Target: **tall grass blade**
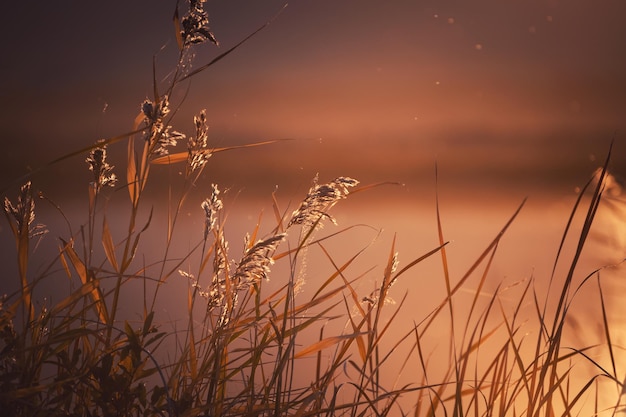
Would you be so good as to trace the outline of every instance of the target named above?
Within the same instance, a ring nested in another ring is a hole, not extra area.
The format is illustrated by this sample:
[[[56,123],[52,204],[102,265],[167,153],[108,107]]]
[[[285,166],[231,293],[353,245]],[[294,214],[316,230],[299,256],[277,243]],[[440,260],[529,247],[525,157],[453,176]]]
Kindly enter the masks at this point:
[[[279,139],[275,139],[246,144],[215,148],[209,150],[208,152],[212,154],[234,150],[241,149],[264,146],[281,142],[295,140],[291,138],[283,138]],[[166,165],[187,162],[188,158],[188,152],[181,152],[166,155],[152,159],[149,163],[159,165]]]
[[[550,340],[546,360],[549,363],[556,362],[558,351],[560,347],[561,336],[565,320],[565,316],[567,312],[568,296],[572,283],[574,277],[574,273],[581,255],[592,225],[596,212],[601,200],[606,175],[611,155],[613,143],[612,142],[608,152],[600,174],[583,223],[577,243],[575,252],[571,261],[559,298],[550,335]],[[550,370],[549,385],[555,384],[557,379],[556,366],[545,366],[541,368],[539,380],[543,382],[547,374]],[[539,394],[538,389],[532,402],[536,404]]]
[[[102,324],[109,324],[108,316],[104,296],[99,287],[98,283],[90,274],[84,263],[82,262],[72,246],[71,242],[67,242],[62,239],[63,245],[63,250],[68,256],[73,266],[83,285],[92,284],[89,294],[91,297],[98,317]]]
[[[450,290],[450,295],[446,296],[446,299],[441,302],[429,316],[422,321],[426,322],[424,330],[428,329],[434,321],[439,313],[449,302],[449,298],[458,292],[469,278],[474,271],[489,254],[501,239],[504,234],[519,214],[525,203],[526,199],[525,198],[497,235],[480,255],[474,263],[470,267],[456,285]]]
[[[119,269],[115,252],[115,247],[108,223],[104,215],[103,220],[102,244],[104,249],[105,255],[107,259],[115,271],[119,273]]]
[[[367,335],[367,332],[362,332],[358,333],[354,333],[343,335],[334,336],[328,337],[312,344],[302,349],[295,354],[294,358],[297,359],[317,353],[321,351],[329,348],[347,339],[354,339],[360,336]]]
[[[606,309],[606,305],[600,280],[599,273],[597,281],[600,298],[600,304],[602,312],[602,325],[606,340],[607,347],[609,351],[610,360],[611,362],[612,372],[611,376],[617,381],[617,376],[616,363],[612,339],[611,340],[610,328]]]
[[[180,52],[183,50],[183,41],[181,33],[181,29],[179,13],[179,0],[177,0],[175,10],[173,16],[173,21],[176,41]]]
[[[130,200],[133,207],[137,207],[138,201],[139,192],[138,185],[138,175],[136,165],[136,159],[134,145],[134,139],[130,136],[128,140],[127,165],[126,176],[127,180],[127,184]]]
[[[235,45],[213,59],[208,63],[190,72],[186,75],[180,79],[181,82],[205,70],[218,62],[240,47],[242,45],[261,31],[270,25],[282,12],[288,5],[286,2],[279,11],[279,12],[257,29]]]

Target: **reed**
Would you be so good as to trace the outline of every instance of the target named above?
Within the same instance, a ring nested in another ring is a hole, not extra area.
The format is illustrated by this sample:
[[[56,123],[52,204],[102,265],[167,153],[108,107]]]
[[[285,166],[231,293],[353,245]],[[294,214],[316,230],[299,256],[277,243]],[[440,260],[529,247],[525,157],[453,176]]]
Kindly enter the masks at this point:
[[[457,278],[450,271],[444,227],[438,205],[436,221],[439,240],[429,251],[403,264],[394,243],[381,258],[383,269],[356,273],[353,267],[370,250],[368,242],[344,262],[327,248],[329,242],[348,238],[354,224],[329,234],[322,226],[335,222],[330,210],[355,192],[372,191],[378,184],[365,185],[345,176],[321,184],[317,177],[295,211],[284,209],[273,194],[273,216],[269,232],[264,232],[262,217],[245,238],[242,254],[232,255],[228,239],[228,213],[219,185],[213,184],[196,212],[205,217],[197,238],[184,256],[173,255],[181,213],[199,186],[201,175],[214,155],[239,148],[266,145],[274,141],[222,148],[212,147],[204,110],[194,116],[191,136],[173,129],[171,95],[184,81],[209,68],[236,49],[249,37],[204,65],[191,69],[194,45],[208,42],[216,44],[202,0],[190,0],[183,14],[173,14],[179,49],[179,59],[164,87],[154,80],[153,98],[145,100],[130,132],[95,143],[52,162],[83,154],[93,177],[87,188],[88,221],[78,226],[66,217],[69,232],[53,231],[60,236],[59,252],[40,273],[30,271],[35,241],[47,233],[44,225],[35,225],[35,200],[30,182],[25,182],[15,197],[5,197],[3,208],[16,250],[17,276],[6,276],[4,280],[17,280],[20,290],[4,296],[0,304],[0,411],[7,416],[479,416],[614,415],[622,411],[617,398],[624,388],[615,358],[619,347],[612,342],[614,328],[608,321],[599,270],[577,281],[575,273],[601,199],[611,151],[596,181],[587,184],[575,204],[562,237],[549,285],[558,297],[555,303],[537,293],[533,278],[520,283],[521,294],[511,303],[510,289],[500,285],[482,303],[486,281],[502,237],[523,208],[524,201],[466,272]],[[405,311],[407,293],[392,304],[391,288],[398,280],[410,277],[415,267],[429,257],[440,257],[446,295],[426,317],[410,317]],[[572,347],[564,342],[564,327],[579,290],[596,282],[598,286],[602,343]],[[169,196],[164,224],[155,224],[153,209],[145,206],[152,170],[171,164],[185,164],[182,184],[157,184]],[[184,325],[174,324],[159,313],[166,285],[186,286]],[[311,250],[321,254],[333,268],[326,276],[314,270],[316,288],[303,290],[303,269]],[[125,224],[124,233],[112,229],[105,202],[119,190],[127,194],[127,216],[113,219],[115,224]],[[71,290],[58,302],[45,301],[37,291],[43,284],[55,279],[71,280]],[[107,148],[128,140],[125,174],[118,177],[107,159]],[[145,234],[155,228],[166,237],[159,256],[146,252]],[[123,299],[139,285],[142,290],[141,301],[122,309]],[[616,392],[614,404],[603,404],[598,395],[608,388]],[[462,289],[474,294],[467,309],[456,302]],[[377,287],[364,291],[364,277],[373,273],[379,276]],[[576,248],[571,259],[563,259],[562,247],[573,238]],[[573,374],[580,363],[592,372],[582,383]],[[171,153],[180,142],[187,143],[187,151]],[[430,347],[444,335],[445,349]],[[523,316],[521,310],[531,304],[533,316]],[[556,264],[567,264],[565,275],[557,273]],[[398,382],[405,373],[411,373],[411,382]],[[582,212],[584,222],[578,228],[575,217]],[[405,326],[400,333],[395,329],[400,321]],[[595,359],[600,352],[608,361]]]

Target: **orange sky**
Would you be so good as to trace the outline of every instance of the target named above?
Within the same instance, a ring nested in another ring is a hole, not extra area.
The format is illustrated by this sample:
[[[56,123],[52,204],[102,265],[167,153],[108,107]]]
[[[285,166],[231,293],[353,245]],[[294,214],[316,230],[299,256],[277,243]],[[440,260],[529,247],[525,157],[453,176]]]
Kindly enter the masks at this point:
[[[626,118],[626,26],[622,21],[626,6],[619,0],[597,2],[544,0],[502,2],[498,0],[346,1],[292,1],[275,22],[217,65],[193,79],[186,99],[174,121],[176,129],[191,133],[191,116],[206,107],[213,139],[219,146],[285,136],[306,141],[321,138],[317,146],[275,147],[239,158],[268,160],[268,164],[250,167],[273,175],[268,182],[285,175],[280,161],[303,168],[307,178],[319,170],[369,172],[373,180],[432,181],[432,175],[418,179],[424,171],[432,172],[434,162],[463,179],[480,171],[512,181],[537,176],[534,182],[548,184],[578,170],[582,179],[596,166],[589,161],[590,153],[602,158],[613,135],[617,143],[614,158],[619,172],[626,153],[622,148]],[[5,103],[0,118],[0,136],[7,145],[0,169],[1,185],[55,157],[129,129],[141,101],[151,94],[151,59],[156,53],[158,77],[166,77],[176,52],[171,23],[173,4],[143,0],[125,4],[70,1],[62,5],[11,2],[0,40],[4,58],[0,68],[0,86]],[[198,48],[197,63],[203,63],[255,30],[281,8],[282,1],[221,1],[208,1],[212,29],[222,46],[219,50],[211,46]],[[292,159],[303,152],[300,164]]]
[[[363,221],[387,230],[385,244],[396,230],[403,263],[438,244],[434,206],[435,163],[446,238],[455,241],[449,248],[456,278],[491,240],[526,195],[532,198],[503,242],[501,263],[494,266],[496,282],[537,276],[545,284],[577,186],[581,186],[604,160],[611,139],[616,139],[611,170],[620,180],[626,173],[626,1],[617,0],[294,0],[271,25],[209,70],[193,78],[187,92],[179,88],[171,102],[181,106],[172,122],[174,129],[191,135],[193,115],[206,108],[211,139],[217,147],[281,138],[297,140],[212,157],[203,182],[217,182],[231,203],[236,194],[261,196],[267,224],[272,222],[270,193],[279,185],[281,204],[301,198],[318,172],[322,183],[342,174],[369,183],[392,180],[405,184],[349,197],[352,211],[337,211],[342,225]],[[152,59],[156,56],[158,80],[163,80],[175,64],[176,50],[172,21],[174,1],[161,0],[32,2],[15,0],[3,5],[4,20],[0,28],[0,141],[0,187],[14,199],[17,178],[55,158],[129,130],[144,98],[152,95]],[[199,66],[244,38],[280,10],[283,0],[208,0],[212,30],[221,44],[220,50],[208,45],[196,49]],[[42,189],[54,200],[57,195],[85,197],[90,174],[81,155],[33,176],[34,189]],[[623,258],[623,210],[602,206],[586,267]],[[232,205],[235,230],[256,222],[259,208],[239,201]],[[182,222],[202,224],[201,212],[191,213],[202,193],[191,197]],[[125,143],[110,149],[115,167],[123,172]],[[178,172],[157,166],[151,173],[156,180]],[[610,296],[622,299],[623,290],[615,284]],[[626,314],[617,308],[611,312],[621,321]],[[57,230],[44,244],[56,245]],[[429,297],[423,286],[409,289]],[[12,249],[0,251],[5,258],[13,256]],[[546,202],[546,195],[567,197]],[[386,202],[384,211],[370,203]],[[401,196],[414,204],[398,205]],[[70,213],[78,213],[81,205],[70,206]]]

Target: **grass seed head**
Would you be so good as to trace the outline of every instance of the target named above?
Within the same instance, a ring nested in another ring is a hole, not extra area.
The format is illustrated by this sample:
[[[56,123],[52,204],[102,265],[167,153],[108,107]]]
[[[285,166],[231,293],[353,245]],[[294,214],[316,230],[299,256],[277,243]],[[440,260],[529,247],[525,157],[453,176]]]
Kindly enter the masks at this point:
[[[163,119],[170,113],[169,104],[169,100],[167,94],[155,102],[146,99],[142,104],[141,109],[144,116],[144,121],[147,130],[145,140],[149,142],[150,155],[157,156],[167,155],[169,152],[168,148],[176,146],[178,141],[185,139],[185,135],[179,132],[170,130],[172,127],[164,124]]]
[[[194,172],[202,168],[207,163],[208,159],[212,156],[212,152],[208,148],[208,127],[206,123],[206,113],[204,109],[200,114],[194,117],[194,122],[196,133],[194,137],[188,137],[188,168],[189,172]]]
[[[92,149],[85,161],[89,164],[89,170],[94,174],[94,181],[97,190],[107,186],[114,187],[117,181],[116,175],[112,172],[113,166],[109,165],[106,159],[107,157],[106,146],[103,146]]]
[[[10,225],[16,237],[23,234],[28,234],[29,238],[40,236],[40,237],[47,233],[46,225],[40,224],[32,226],[35,219],[35,203],[32,194],[30,180],[21,187],[15,206],[10,200],[5,196],[3,208],[8,219],[13,218],[14,223]]]
[[[310,226],[316,223],[321,226],[320,218],[326,218],[336,225],[335,219],[327,213],[339,200],[346,198],[349,193],[349,188],[358,185],[359,181],[348,177],[339,177],[327,184],[319,185],[315,177],[313,185],[298,209],[293,212],[292,217],[288,224],[288,227],[296,224]]]
[[[206,240],[211,230],[214,230],[217,218],[217,214],[221,211],[223,207],[223,203],[218,197],[220,193],[217,184],[212,184],[212,191],[211,196],[205,199],[201,204],[201,206],[205,213],[204,236],[204,240]]]
[[[270,266],[275,262],[270,255],[275,252],[277,247],[286,237],[286,233],[281,233],[260,241],[245,250],[243,257],[236,269],[234,275],[241,287],[247,287],[257,282],[262,279],[269,280]]]
[[[189,0],[189,11],[181,20],[182,28],[180,34],[183,41],[183,46],[188,47],[195,44],[200,44],[206,42],[207,40],[219,47],[219,43],[209,28],[209,23],[208,14],[204,9],[204,4],[207,0]]]

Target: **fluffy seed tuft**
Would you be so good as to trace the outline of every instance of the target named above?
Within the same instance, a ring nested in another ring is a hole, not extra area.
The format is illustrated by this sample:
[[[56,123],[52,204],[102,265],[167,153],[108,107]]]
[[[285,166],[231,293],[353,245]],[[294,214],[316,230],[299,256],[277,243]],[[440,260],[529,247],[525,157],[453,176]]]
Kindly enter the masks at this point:
[[[244,255],[237,267],[234,274],[234,278],[238,281],[240,286],[246,287],[253,284],[258,283],[261,279],[265,280],[269,280],[270,267],[274,262],[271,255],[275,251],[277,247],[286,237],[286,233],[280,233],[264,240],[259,241],[245,250]]]
[[[155,102],[146,99],[142,104],[141,109],[144,116],[144,121],[146,128],[145,139],[149,144],[150,155],[155,156],[161,156],[169,154],[168,148],[175,146],[179,140],[185,139],[185,135],[176,131],[171,131],[172,126],[166,126],[163,120],[169,113],[169,100],[167,94]]]
[[[206,111],[202,110],[200,114],[194,117],[194,123],[196,131],[195,137],[188,137],[188,170],[192,173],[204,167],[208,160],[212,155],[211,151],[208,147],[208,127],[206,123]]]
[[[205,213],[204,236],[205,241],[208,237],[210,231],[214,229],[217,218],[217,214],[221,211],[223,207],[223,203],[218,197],[220,192],[216,184],[212,184],[212,191],[211,196],[205,199],[201,204],[201,206]]]
[[[207,40],[219,47],[219,43],[209,28],[209,21],[207,12],[204,9],[204,4],[207,0],[189,0],[189,11],[181,20],[182,29],[180,33],[183,41],[183,46],[187,47],[196,44],[200,44],[206,42]]]
[[[8,218],[13,218],[14,223],[9,222],[13,232],[16,237],[27,234],[29,238],[45,235],[48,231],[43,224],[32,225],[35,219],[35,203],[32,196],[31,186],[31,182],[27,181],[21,188],[15,205],[5,196],[3,208]]]
[[[117,181],[116,175],[112,172],[113,166],[109,165],[106,159],[107,157],[106,146],[103,146],[92,149],[85,161],[89,164],[89,170],[93,172],[94,178],[94,182],[97,191],[106,186],[114,187]]]
[[[288,224],[288,227],[296,224],[310,226],[316,224],[321,226],[320,219],[326,218],[336,225],[335,219],[327,213],[340,199],[346,198],[349,193],[349,188],[358,185],[359,181],[348,177],[339,177],[327,184],[319,185],[315,177],[313,186],[309,191],[306,197],[298,209],[293,212],[292,217]]]

